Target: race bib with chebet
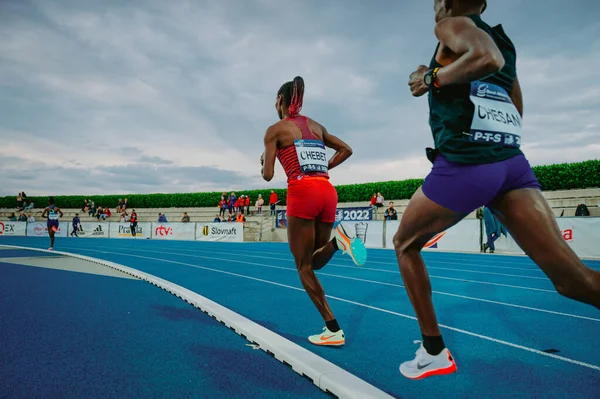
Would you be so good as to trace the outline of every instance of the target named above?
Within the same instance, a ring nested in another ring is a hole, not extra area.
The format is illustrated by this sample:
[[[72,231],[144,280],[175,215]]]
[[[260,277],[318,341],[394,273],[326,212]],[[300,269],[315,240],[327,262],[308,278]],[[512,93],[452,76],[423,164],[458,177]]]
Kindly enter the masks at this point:
[[[498,144],[509,147],[514,147],[519,148],[521,143],[522,121],[520,114],[505,89],[497,85],[485,82],[477,81],[471,83],[470,99],[475,106],[473,118],[470,131],[470,140],[481,143]]]
[[[294,140],[299,163],[302,173],[319,172],[328,172],[328,161],[325,147],[323,142],[316,140]]]

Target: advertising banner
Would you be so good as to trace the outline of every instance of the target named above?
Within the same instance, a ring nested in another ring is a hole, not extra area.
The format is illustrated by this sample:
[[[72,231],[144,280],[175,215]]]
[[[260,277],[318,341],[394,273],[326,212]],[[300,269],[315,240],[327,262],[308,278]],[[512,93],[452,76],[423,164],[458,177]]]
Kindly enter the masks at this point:
[[[243,229],[243,224],[235,222],[233,223],[197,223],[196,232],[196,240],[203,241],[216,241],[239,242],[243,242],[243,238],[244,234]]]
[[[571,247],[578,256],[587,257],[600,258],[600,228],[600,218],[594,217],[565,217],[556,219],[560,229],[563,238]],[[494,242],[497,253],[516,254],[525,254],[509,233],[508,237],[502,236]],[[484,237],[484,243],[488,238]]]
[[[32,237],[48,237],[47,221],[39,222],[27,223],[27,236]],[[64,221],[60,221],[58,230],[55,233],[55,237],[67,237],[68,224]]]
[[[195,240],[196,225],[195,223],[152,223],[152,239],[171,240]]]
[[[25,236],[27,229],[27,222],[20,222],[0,221],[0,236]]]
[[[109,223],[91,222],[82,222],[78,231],[77,234],[79,237],[92,238],[109,238],[109,233],[110,227]],[[71,222],[68,230],[69,236],[73,230],[73,226]]]
[[[111,222],[109,230],[109,238],[133,238],[131,232],[130,223],[115,223]],[[136,233],[136,239],[147,239],[151,237],[151,227],[152,227],[150,222],[142,222],[137,224]]]
[[[343,221],[369,221],[373,220],[373,211],[372,207],[352,207],[350,208],[338,208],[336,211],[336,222]],[[287,217],[286,210],[277,210],[276,213],[276,228],[287,228]]]

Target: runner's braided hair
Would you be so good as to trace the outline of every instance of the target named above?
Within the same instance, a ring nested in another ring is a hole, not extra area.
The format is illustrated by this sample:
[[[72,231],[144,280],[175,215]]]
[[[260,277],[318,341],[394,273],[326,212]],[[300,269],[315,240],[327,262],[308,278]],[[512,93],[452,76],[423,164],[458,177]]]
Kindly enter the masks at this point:
[[[303,104],[304,88],[304,81],[302,77],[296,76],[293,81],[287,82],[282,85],[278,92],[278,95],[282,95],[284,104],[288,107],[288,113],[290,117],[298,116]]]

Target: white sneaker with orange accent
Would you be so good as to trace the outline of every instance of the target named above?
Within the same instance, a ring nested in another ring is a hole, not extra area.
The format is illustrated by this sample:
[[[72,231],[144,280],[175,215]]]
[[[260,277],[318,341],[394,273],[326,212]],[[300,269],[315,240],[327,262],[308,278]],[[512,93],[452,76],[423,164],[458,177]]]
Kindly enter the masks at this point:
[[[441,353],[436,356],[430,355],[423,346],[422,341],[414,341],[415,344],[420,343],[420,347],[416,352],[416,356],[413,360],[405,362],[400,365],[400,373],[407,378],[415,380],[437,375],[445,375],[453,373],[457,371],[456,364],[452,356],[446,347]]]
[[[367,251],[365,245],[358,237],[350,238],[343,227],[341,223],[336,226],[335,237],[337,244],[338,248],[345,254],[349,255],[357,266],[363,266],[367,259]]]
[[[323,333],[310,336],[308,338],[310,342],[316,345],[325,346],[343,346],[345,343],[345,337],[342,329],[334,333],[327,329],[327,327],[323,327]]]

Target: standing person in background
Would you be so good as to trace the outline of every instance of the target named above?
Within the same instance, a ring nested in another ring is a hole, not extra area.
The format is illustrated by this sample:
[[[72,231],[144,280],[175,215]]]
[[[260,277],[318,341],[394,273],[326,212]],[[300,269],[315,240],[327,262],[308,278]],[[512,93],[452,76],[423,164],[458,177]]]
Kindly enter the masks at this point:
[[[271,190],[269,205],[270,205],[271,216],[275,216],[276,212],[276,205],[278,202],[278,197],[274,190]]]
[[[249,217],[250,215],[250,210],[251,200],[249,196],[247,195],[246,194],[245,201],[246,213]]]
[[[44,209],[42,213],[42,217],[47,219],[47,228],[51,243],[49,250],[53,250],[53,248],[55,241],[55,234],[59,228],[59,217],[63,217],[63,213],[61,209],[55,206],[54,197],[50,197],[48,202],[49,206]]]
[[[136,237],[137,221],[138,223],[137,214],[135,210],[136,209],[133,209],[129,220],[130,222],[130,228],[132,236],[132,237]]]
[[[71,236],[75,235],[75,237],[79,237],[78,234],[79,229],[81,222],[80,223],[79,213],[76,213],[72,220],[72,231],[70,235]]]
[[[261,194],[259,194],[255,206],[256,206],[258,215],[262,216],[262,207],[264,203],[264,201]]]

